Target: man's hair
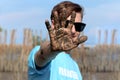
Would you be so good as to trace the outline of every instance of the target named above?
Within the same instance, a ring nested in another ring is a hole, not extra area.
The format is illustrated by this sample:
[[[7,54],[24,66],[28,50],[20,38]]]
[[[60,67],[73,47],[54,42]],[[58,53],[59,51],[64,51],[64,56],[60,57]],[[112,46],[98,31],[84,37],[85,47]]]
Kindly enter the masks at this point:
[[[70,16],[73,11],[78,12],[80,12],[82,14],[81,17],[82,19],[83,17],[83,11],[84,11],[83,7],[78,4],[68,1],[64,1],[60,3],[53,7],[53,9],[51,13],[51,20],[53,20],[54,15],[52,14],[56,11],[57,11],[59,18],[59,20],[62,15],[60,16],[61,13],[63,13],[63,8],[67,9],[66,10],[66,18]]]

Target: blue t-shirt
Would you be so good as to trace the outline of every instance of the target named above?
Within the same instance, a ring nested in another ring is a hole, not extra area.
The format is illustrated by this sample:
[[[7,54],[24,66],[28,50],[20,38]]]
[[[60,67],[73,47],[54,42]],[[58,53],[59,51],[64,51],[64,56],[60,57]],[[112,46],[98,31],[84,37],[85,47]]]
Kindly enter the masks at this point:
[[[38,70],[36,68],[34,58],[36,53],[40,48],[40,46],[36,46],[30,53],[28,59],[28,80],[82,80],[82,77],[78,66],[74,60],[72,59],[70,55],[64,52],[59,53],[49,64],[42,69]]]

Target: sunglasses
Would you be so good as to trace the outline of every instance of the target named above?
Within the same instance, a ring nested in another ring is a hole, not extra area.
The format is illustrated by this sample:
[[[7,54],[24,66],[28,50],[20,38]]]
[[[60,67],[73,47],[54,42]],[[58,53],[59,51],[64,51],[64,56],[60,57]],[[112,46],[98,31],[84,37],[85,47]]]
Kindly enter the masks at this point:
[[[85,23],[77,22],[74,23],[75,29],[76,31],[81,32],[83,31],[86,25]],[[67,28],[68,24],[72,21],[68,20],[66,22],[65,28]]]

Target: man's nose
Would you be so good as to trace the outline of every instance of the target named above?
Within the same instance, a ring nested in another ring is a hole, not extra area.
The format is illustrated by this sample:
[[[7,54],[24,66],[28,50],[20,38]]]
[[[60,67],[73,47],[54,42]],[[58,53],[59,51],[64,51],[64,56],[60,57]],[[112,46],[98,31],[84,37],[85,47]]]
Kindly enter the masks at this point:
[[[72,33],[75,33],[76,32],[74,24],[71,30]]]

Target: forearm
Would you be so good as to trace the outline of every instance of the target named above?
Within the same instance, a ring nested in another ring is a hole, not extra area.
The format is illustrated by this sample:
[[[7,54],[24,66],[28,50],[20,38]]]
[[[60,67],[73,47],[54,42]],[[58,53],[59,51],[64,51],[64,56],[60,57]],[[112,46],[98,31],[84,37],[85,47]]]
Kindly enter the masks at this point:
[[[50,42],[45,42],[41,44],[41,46],[40,50],[36,53],[35,58],[35,62],[37,66],[42,67],[44,66],[49,62],[56,57],[56,55],[61,51],[53,51],[52,52],[51,47],[49,43]]]

